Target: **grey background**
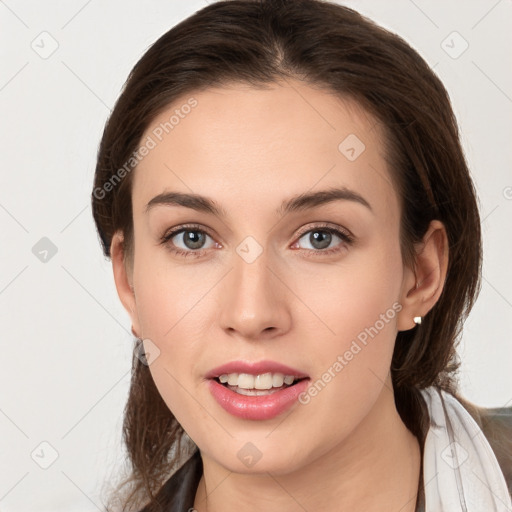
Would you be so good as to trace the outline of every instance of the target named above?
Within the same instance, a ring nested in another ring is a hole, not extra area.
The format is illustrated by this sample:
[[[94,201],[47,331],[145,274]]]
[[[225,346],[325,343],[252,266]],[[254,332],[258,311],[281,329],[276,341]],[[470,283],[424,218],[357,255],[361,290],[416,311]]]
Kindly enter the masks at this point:
[[[101,497],[118,473],[125,457],[120,444],[122,413],[129,385],[132,339],[129,319],[117,299],[109,261],[103,259],[93,224],[89,203],[96,152],[105,121],[131,68],[151,43],[176,23],[207,4],[203,1],[123,1],[75,0],[66,2],[0,1],[0,105],[1,175],[0,200],[0,308],[2,340],[0,366],[0,512],[102,510]],[[511,233],[512,197],[511,148],[512,74],[510,65],[512,0],[454,1],[371,0],[343,2],[404,37],[435,69],[449,91],[461,126],[463,143],[480,196],[485,246],[484,280],[481,296],[466,326],[459,352],[462,358],[461,391],[467,398],[483,406],[503,406],[512,404],[512,310]]]

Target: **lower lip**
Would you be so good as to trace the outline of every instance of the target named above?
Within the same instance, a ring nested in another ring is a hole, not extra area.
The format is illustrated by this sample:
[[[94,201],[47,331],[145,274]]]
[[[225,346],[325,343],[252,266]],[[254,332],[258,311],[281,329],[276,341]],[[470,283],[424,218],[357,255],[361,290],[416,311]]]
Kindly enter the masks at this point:
[[[242,419],[255,420],[265,420],[274,418],[290,408],[298,399],[300,394],[306,390],[309,384],[309,379],[305,379],[300,381],[294,385],[268,395],[260,396],[248,396],[239,394],[229,389],[218,382],[214,379],[210,379],[208,383],[210,391],[221,407],[229,413]]]

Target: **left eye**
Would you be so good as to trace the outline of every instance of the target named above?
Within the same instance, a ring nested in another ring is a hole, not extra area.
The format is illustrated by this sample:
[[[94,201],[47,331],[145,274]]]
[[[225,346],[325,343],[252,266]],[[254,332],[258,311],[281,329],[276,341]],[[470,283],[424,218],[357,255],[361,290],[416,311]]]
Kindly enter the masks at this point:
[[[298,243],[303,239],[313,247],[304,247],[307,249],[317,250],[322,251],[329,248],[330,244],[337,239],[342,242],[350,242],[349,237],[345,234],[335,229],[317,228],[307,232],[299,238]]]

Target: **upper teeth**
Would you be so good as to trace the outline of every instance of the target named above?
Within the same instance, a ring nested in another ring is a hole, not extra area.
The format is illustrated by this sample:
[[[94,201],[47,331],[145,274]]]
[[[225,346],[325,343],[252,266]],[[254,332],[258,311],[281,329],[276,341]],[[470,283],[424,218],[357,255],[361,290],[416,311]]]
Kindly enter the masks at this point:
[[[219,376],[220,383],[227,383],[232,386],[237,386],[246,389],[270,389],[273,387],[280,387],[284,384],[290,385],[294,382],[295,377],[291,375],[285,375],[281,373],[268,373],[260,374],[255,376],[250,374],[242,373],[232,373],[228,374],[224,374]]]

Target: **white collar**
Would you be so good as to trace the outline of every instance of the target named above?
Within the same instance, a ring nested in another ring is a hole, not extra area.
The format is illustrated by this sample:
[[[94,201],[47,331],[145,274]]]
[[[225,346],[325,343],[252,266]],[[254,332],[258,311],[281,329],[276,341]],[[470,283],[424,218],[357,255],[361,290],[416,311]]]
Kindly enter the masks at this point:
[[[421,391],[429,409],[430,427],[425,440],[423,464],[423,478],[425,494],[425,512],[512,512],[512,502],[505,479],[492,448],[478,425],[466,409],[450,394],[433,386]]]

